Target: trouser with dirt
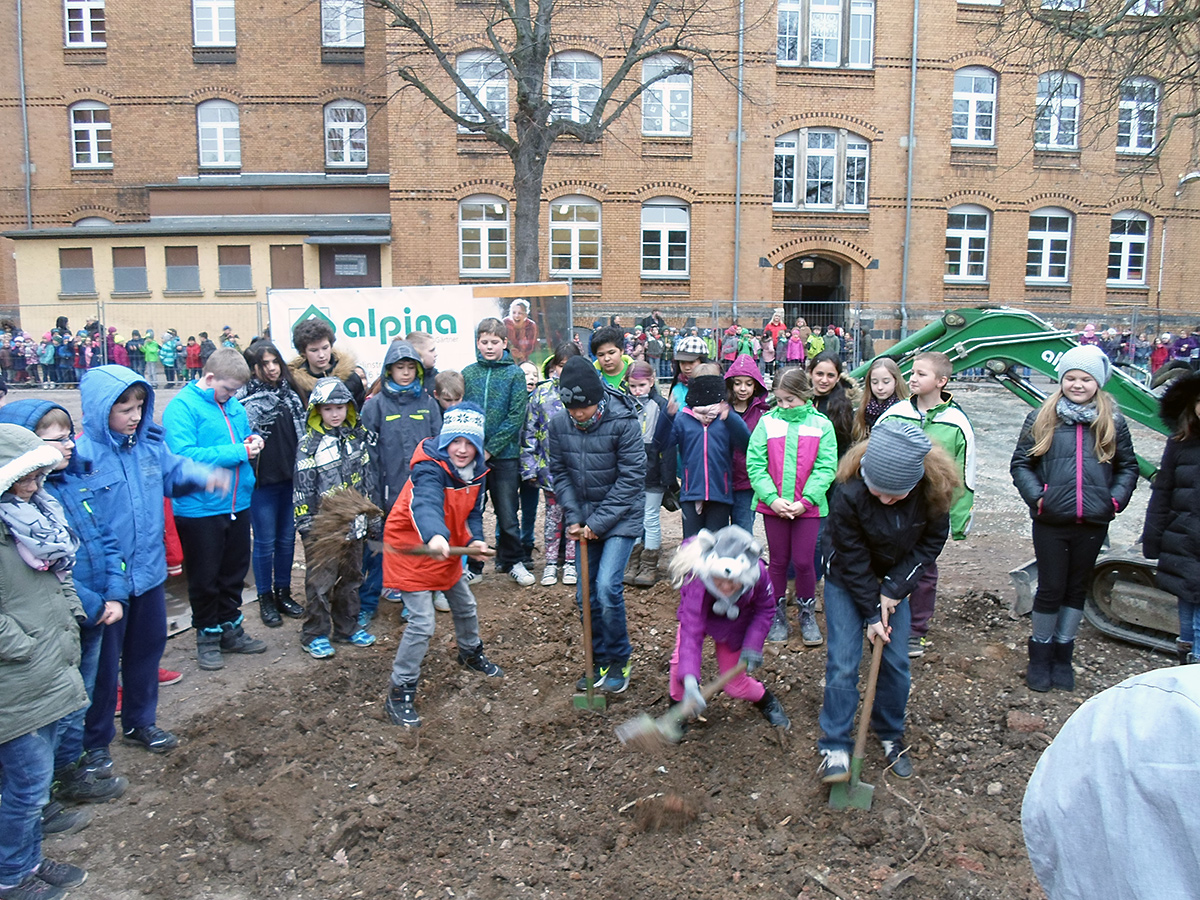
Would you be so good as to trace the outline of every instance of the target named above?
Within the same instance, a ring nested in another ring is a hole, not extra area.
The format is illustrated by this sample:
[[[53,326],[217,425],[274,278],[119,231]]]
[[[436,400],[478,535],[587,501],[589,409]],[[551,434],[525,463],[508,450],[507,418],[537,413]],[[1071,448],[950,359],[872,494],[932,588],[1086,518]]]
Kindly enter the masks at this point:
[[[357,619],[360,607],[359,590],[363,577],[359,561],[362,556],[362,541],[355,541],[359,548],[345,555],[341,564],[311,568],[307,570],[305,582],[305,614],[302,626],[302,642],[306,647],[314,638],[332,636],[333,640],[346,641],[358,630]],[[312,540],[305,535],[303,539],[307,559]]]

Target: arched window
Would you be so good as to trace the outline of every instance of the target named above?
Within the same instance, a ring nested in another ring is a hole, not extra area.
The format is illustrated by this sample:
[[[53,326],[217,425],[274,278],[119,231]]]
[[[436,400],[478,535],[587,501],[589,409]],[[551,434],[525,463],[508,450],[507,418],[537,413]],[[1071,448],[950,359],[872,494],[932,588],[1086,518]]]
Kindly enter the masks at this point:
[[[1064,72],[1050,72],[1039,75],[1034,137],[1036,147],[1040,149],[1073,150],[1078,148],[1079,113],[1082,83],[1078,77]]]
[[[489,195],[476,195],[459,202],[459,215],[460,275],[503,275],[509,273],[509,205],[501,198]]]
[[[968,67],[957,71],[954,76],[953,105],[951,143],[959,145],[993,145],[995,141],[995,123],[998,79],[995,72],[981,67]]]
[[[550,80],[550,98],[552,105],[551,118],[568,119],[581,124],[589,120],[600,93],[601,77],[601,61],[599,57],[580,51],[566,51],[555,55],[549,60]]]
[[[641,261],[641,276],[649,278],[686,278],[689,273],[690,213],[686,202],[672,197],[661,197],[650,200],[643,204],[641,216],[642,238]]]
[[[1119,152],[1126,153],[1147,154],[1153,151],[1156,143],[1156,132],[1159,104],[1159,85],[1150,78],[1131,78],[1121,84],[1118,107],[1118,128],[1117,147]]]
[[[869,158],[869,142],[861,136],[842,130],[815,128],[806,128],[778,137],[775,143],[773,203],[776,207],[796,207],[808,209],[830,209],[863,210],[867,209],[867,197]]]
[[[72,105],[69,110],[72,139],[72,167],[77,168],[111,168],[113,164],[111,119],[109,107],[101,103],[92,101],[84,101]]]
[[[498,55],[491,51],[475,50],[460,54],[456,62],[456,70],[467,86],[487,111],[489,116],[507,130],[508,112],[508,71]],[[460,117],[476,122],[483,122],[485,117],[468,96],[460,91],[458,95],[457,110]],[[460,131],[470,130],[460,126]]]
[[[947,215],[946,240],[946,265],[944,277],[945,281],[985,281],[987,277],[988,248],[990,217],[989,211],[983,207],[966,204],[951,208]]]
[[[1069,269],[1073,216],[1066,210],[1051,207],[1037,210],[1031,214],[1028,233],[1026,282],[1067,282],[1069,278]]]
[[[601,207],[597,202],[587,197],[568,196],[556,199],[550,203],[550,272],[556,275],[580,275],[588,277],[600,276],[601,224]]]
[[[1125,210],[1114,215],[1111,220],[1107,280],[1109,285],[1146,285],[1147,252],[1150,234],[1151,217],[1134,210]]]
[[[338,100],[324,106],[324,133],[326,165],[330,167],[365,167],[368,161],[367,140],[367,109],[362,103],[346,100]]]
[[[197,118],[199,153],[200,167],[241,167],[239,109],[233,102],[221,100],[210,100],[197,105]]]
[[[682,57],[665,54],[643,62],[643,82],[682,66],[688,66],[688,71],[663,77],[647,86],[642,95],[643,134],[684,136],[691,134],[692,94],[692,77],[688,61]]]

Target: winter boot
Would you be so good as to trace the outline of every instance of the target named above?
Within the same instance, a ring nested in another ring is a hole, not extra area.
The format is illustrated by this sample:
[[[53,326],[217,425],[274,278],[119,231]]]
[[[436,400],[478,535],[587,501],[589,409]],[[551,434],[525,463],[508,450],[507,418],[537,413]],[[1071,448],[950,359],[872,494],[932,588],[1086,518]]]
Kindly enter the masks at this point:
[[[643,549],[640,561],[640,567],[634,578],[633,585],[640,587],[650,587],[658,582],[658,564],[660,556],[660,550],[651,550]]]
[[[1030,689],[1039,692],[1049,691],[1052,685],[1051,672],[1052,661],[1054,654],[1054,644],[1036,642],[1031,637],[1028,642],[1028,648],[1029,660],[1026,678],[1027,684]]]
[[[799,608],[799,626],[803,644],[807,646],[819,646],[824,642],[815,615],[815,598],[806,598],[796,601]]]
[[[1179,665],[1185,665],[1192,662],[1193,643],[1180,640],[1176,640],[1176,652]]]
[[[787,620],[787,602],[786,597],[778,600],[773,620],[766,639],[767,642],[777,643],[787,641],[790,634],[790,627]]]
[[[76,763],[55,772],[50,797],[61,802],[74,803],[101,803],[122,796],[128,785],[128,781],[124,777],[118,776],[103,778]]]
[[[482,642],[469,652],[458,649],[458,662],[465,667],[472,670],[493,678],[503,677],[504,673],[502,669],[486,657]]]
[[[623,577],[623,584],[633,587],[636,583],[636,577],[640,570],[641,558],[643,554],[643,545],[639,542],[633,546]]]
[[[421,720],[415,708],[415,701],[417,681],[399,685],[391,684],[386,703],[386,708],[391,722],[395,725],[411,728],[420,728]]]
[[[1051,682],[1053,687],[1072,692],[1076,686],[1072,664],[1074,641],[1069,642],[1055,642],[1050,645],[1053,649],[1051,672]]]
[[[773,726],[786,730],[790,730],[790,721],[778,699],[767,689],[762,698],[754,704],[761,712],[765,719]]]
[[[277,608],[285,615],[292,618],[301,618],[304,614],[304,608],[292,598],[290,587],[279,587],[275,589],[275,595]]]
[[[219,627],[213,630],[205,629],[198,629],[196,634],[197,644],[197,659],[199,667],[203,670],[217,670],[222,669],[224,665],[221,650],[221,642],[222,632]]]
[[[253,654],[265,652],[267,646],[265,642],[251,637],[245,633],[242,624],[244,617],[240,615],[235,622],[223,624],[220,639],[220,649],[224,652],[244,654]]]
[[[273,592],[267,592],[258,594],[258,600],[260,617],[264,625],[272,628],[282,626],[282,619],[276,604],[275,596]]]

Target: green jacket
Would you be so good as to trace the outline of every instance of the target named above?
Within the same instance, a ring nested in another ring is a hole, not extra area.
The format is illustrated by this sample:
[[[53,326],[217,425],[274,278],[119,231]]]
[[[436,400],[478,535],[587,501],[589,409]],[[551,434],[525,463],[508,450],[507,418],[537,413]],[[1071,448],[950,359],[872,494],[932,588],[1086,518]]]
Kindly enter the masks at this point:
[[[477,351],[477,362],[462,369],[464,384],[464,400],[480,406],[485,412],[485,451],[497,459],[518,459],[520,452],[520,436],[525,423],[528,398],[524,372],[514,362],[507,350],[500,360],[487,361]]]
[[[141,348],[145,362],[158,362],[160,358],[161,345],[152,338],[146,338],[143,343]]]

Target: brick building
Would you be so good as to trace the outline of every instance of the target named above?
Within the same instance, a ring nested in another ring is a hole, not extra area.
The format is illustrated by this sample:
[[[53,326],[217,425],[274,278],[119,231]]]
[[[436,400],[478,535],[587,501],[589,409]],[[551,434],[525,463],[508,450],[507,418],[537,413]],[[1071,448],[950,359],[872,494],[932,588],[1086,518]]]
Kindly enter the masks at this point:
[[[813,323],[858,321],[884,338],[954,305],[1003,304],[1028,307],[1058,321],[1194,325],[1200,306],[1189,287],[1200,273],[1194,246],[1200,205],[1189,123],[1157,155],[1154,151],[1168,114],[1153,75],[1119,86],[1087,72],[1059,73],[1018,64],[987,41],[1004,9],[1001,3],[924,0],[913,42],[913,4],[857,0],[746,0],[741,134],[737,132],[737,21],[710,40],[724,72],[703,64],[655,85],[596,145],[561,138],[547,163],[540,217],[542,278],[572,278],[577,320],[660,308],[673,320],[730,316],[735,299],[744,323],[779,305]],[[0,172],[0,223],[15,247],[17,265],[0,264],[0,289],[19,291],[22,321],[37,330],[61,311],[95,309],[120,328],[232,324],[244,334],[257,328],[266,287],[446,283],[511,279],[513,164],[498,147],[460,129],[389,70],[388,60],[405,59],[428,72],[426,52],[360,0],[277,0],[256,6],[236,0],[179,0],[170,9],[136,0],[62,0],[25,7],[22,29],[5,9],[5,53],[24,62],[0,75],[0,120],[7,135],[30,135],[29,186],[17,140]],[[614,44],[620,2],[569,9],[546,77],[560,115],[582,116],[622,54]],[[512,117],[515,87],[495,70],[481,34],[487,3],[430,4],[431,21],[464,77],[496,117]],[[430,78],[446,104],[464,109],[448,76]]]

